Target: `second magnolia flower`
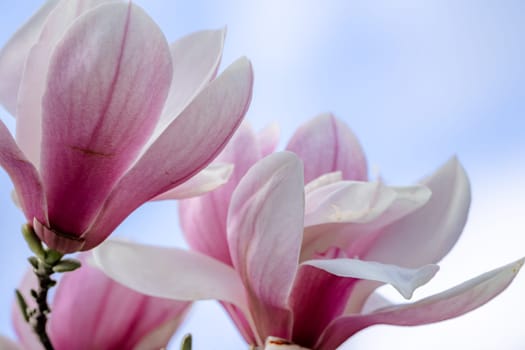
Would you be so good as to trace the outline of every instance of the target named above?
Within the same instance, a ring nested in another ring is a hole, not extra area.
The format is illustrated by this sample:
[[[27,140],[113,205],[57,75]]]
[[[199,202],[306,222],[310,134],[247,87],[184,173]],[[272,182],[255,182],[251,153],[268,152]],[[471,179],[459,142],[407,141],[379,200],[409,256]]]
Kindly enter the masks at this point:
[[[204,31],[187,36],[169,46],[157,25],[137,6],[128,2],[104,0],[74,1],[48,1],[33,18],[16,33],[0,54],[0,101],[16,118],[16,142],[4,124],[0,122],[0,163],[14,183],[18,203],[38,235],[49,247],[64,253],[93,248],[105,239],[126,216],[143,203],[166,192],[172,197],[178,197],[175,188],[191,178],[210,163],[222,149],[243,118],[251,98],[253,76],[250,62],[244,58],[237,60],[215,79],[221,55],[225,31]],[[193,178],[193,193],[209,190],[208,177]]]
[[[333,350],[358,331],[375,324],[420,325],[459,316],[483,304],[498,294],[511,282],[522,263],[518,261],[477,277],[447,291],[411,304],[398,305],[374,303],[375,289],[384,284],[391,284],[406,298],[410,298],[414,290],[429,281],[438,270],[436,263],[452,248],[463,230],[470,203],[470,185],[463,169],[455,157],[418,185],[403,187],[386,186],[381,180],[367,182],[365,158],[355,137],[343,123],[330,115],[322,115],[300,128],[287,146],[288,152],[272,153],[278,137],[270,130],[257,137],[248,127],[242,127],[219,159],[236,164],[230,182],[213,192],[181,203],[181,222],[185,235],[194,251],[146,246],[127,242],[109,241],[94,252],[96,260],[108,275],[131,287],[148,294],[183,300],[219,299],[248,343],[261,348],[271,336],[283,339],[267,344],[268,348],[298,348],[287,343],[318,350]]]

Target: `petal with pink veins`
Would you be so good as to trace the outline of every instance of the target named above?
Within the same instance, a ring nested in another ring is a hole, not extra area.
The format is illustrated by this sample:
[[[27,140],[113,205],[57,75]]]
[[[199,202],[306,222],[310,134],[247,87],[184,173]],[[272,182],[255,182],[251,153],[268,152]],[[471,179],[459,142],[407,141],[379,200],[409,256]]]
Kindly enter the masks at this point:
[[[234,165],[232,164],[215,162],[209,165],[187,181],[169,191],[161,194],[152,200],[183,199],[185,199],[202,195],[208,192],[215,190],[227,182],[233,171]]]
[[[45,198],[40,177],[34,166],[27,160],[4,124],[0,120],[0,164],[9,175],[15,187],[17,203],[22,208],[28,222],[32,223],[34,217],[41,222],[47,223]]]
[[[358,243],[364,247],[354,253],[366,259],[408,267],[416,267],[424,264],[437,262],[453,247],[463,230],[468,214],[471,196],[469,180],[459,161],[454,157],[434,173],[431,177],[420,182],[432,191],[432,197],[424,206],[386,227],[375,236],[362,237],[366,241]]]
[[[111,193],[94,225],[86,235],[86,250],[99,244],[135,209],[143,203],[185,182],[206,166],[218,155],[241,122],[247,110],[251,97],[253,76],[250,62],[244,57],[234,63],[204,89],[181,114],[167,128],[120,181]]]
[[[139,8],[130,3],[114,3],[99,6],[78,18],[54,51],[47,81],[47,89],[43,99],[43,124],[41,170],[48,201],[48,215],[53,229],[74,235],[80,235],[88,228],[113,186],[133,161],[156,124],[171,83],[171,59],[167,43],[158,26]]]
[[[186,241],[194,249],[229,265],[232,264],[226,236],[226,228],[227,214],[232,194],[240,180],[252,165],[260,159],[260,153],[255,135],[247,123],[243,122],[234,134],[225,148],[217,158],[217,160],[234,164],[233,172],[228,182],[216,190],[199,198],[195,198],[179,202],[180,221]],[[204,216],[207,220],[201,220]]]
[[[366,159],[358,140],[349,128],[341,121],[330,114],[322,114],[300,127],[292,137],[287,146],[287,150],[294,152],[305,161],[305,181],[309,182],[322,175],[330,172],[341,171],[345,180],[354,180],[363,181],[367,179],[367,168]]]
[[[17,31],[0,51],[0,102],[12,116],[16,116],[16,108],[18,92],[23,73],[26,60],[31,48],[37,41],[43,26],[50,13],[58,3],[58,0],[49,0]]]
[[[250,306],[261,338],[271,335],[288,338],[290,334],[290,316],[288,306],[288,297],[297,269],[303,229],[304,205],[302,162],[292,152],[282,152],[272,154],[258,162],[246,173],[233,194],[228,215],[228,240],[233,264],[247,287],[250,300]]]
[[[333,350],[347,339],[366,327],[378,324],[385,324],[405,326],[414,326],[437,322],[460,316],[483,305],[507,288],[523,265],[525,258],[483,274],[446,291],[410,304],[392,306],[376,310],[368,314],[356,315],[350,315],[337,319],[328,327],[316,345],[316,349],[325,350]]]
[[[31,47],[26,60],[23,74],[21,78],[16,112],[17,116],[16,139],[27,158],[40,170],[40,166],[42,131],[42,99],[47,86],[47,77],[53,51],[58,43],[75,20],[84,13],[103,3],[114,2],[118,0],[93,0],[73,1],[63,0],[56,4],[46,19],[37,42]]]
[[[350,294],[353,294],[353,287],[360,280],[338,276],[312,266],[303,263],[299,268],[289,300],[293,315],[293,333],[291,338],[297,343],[307,347],[313,347],[324,330],[333,320],[344,312],[346,303]]]
[[[176,41],[170,45],[170,50],[173,62],[173,73],[171,87],[162,114],[151,141],[154,141],[165,129],[215,76],[221,60],[226,32],[226,28],[218,30],[207,30],[192,33]]]
[[[189,303],[147,296],[130,289],[108,278],[103,272],[87,263],[87,255],[81,257],[83,263],[82,267],[74,272],[65,274],[60,281],[52,305],[52,317],[49,324],[49,333],[54,345],[58,349],[76,349],[80,350],[97,349],[136,349],[137,344],[144,343],[155,343],[157,348],[165,347],[189,307]],[[89,302],[85,302],[88,295]]]

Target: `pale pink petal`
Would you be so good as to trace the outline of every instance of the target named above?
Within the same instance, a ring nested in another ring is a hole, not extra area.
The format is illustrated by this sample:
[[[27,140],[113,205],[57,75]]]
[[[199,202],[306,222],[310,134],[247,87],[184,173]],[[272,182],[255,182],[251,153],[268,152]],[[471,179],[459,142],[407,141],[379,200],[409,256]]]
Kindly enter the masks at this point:
[[[260,159],[260,155],[256,137],[251,128],[244,122],[237,130],[228,144],[217,158],[221,161],[234,164],[233,172],[228,182],[217,190],[201,197],[179,202],[180,223],[183,229],[183,233],[188,243],[192,248],[227,264],[232,265],[226,235],[226,226],[227,214],[232,193],[241,179],[252,165]]]
[[[211,164],[202,170],[187,181],[176,187],[166,192],[161,194],[152,200],[182,199],[185,199],[202,195],[208,192],[215,190],[226,183],[232,174],[234,166],[233,164],[216,162]]]
[[[281,152],[272,154],[258,162],[246,173],[233,194],[228,215],[228,241],[233,262],[249,292],[251,310],[261,337],[272,335],[287,338],[289,333],[288,297],[298,265],[298,261],[303,229],[304,204],[302,162],[291,152]]]
[[[156,24],[139,8],[131,4],[117,3],[99,6],[79,17],[68,31],[54,52],[49,72],[46,92],[43,98],[43,125],[41,169],[48,200],[48,214],[53,229],[79,236],[87,229],[114,185],[133,161],[156,124],[171,82],[171,59],[166,41]]]
[[[268,155],[274,152],[279,142],[280,131],[279,127],[277,123],[272,123],[260,131],[257,135],[257,140],[260,148],[261,156],[263,157]]]
[[[170,124],[197,95],[215,76],[222,57],[226,28],[219,30],[208,30],[192,33],[176,41],[171,45],[170,49],[173,62],[173,74],[171,88],[165,106],[158,124],[153,135],[152,142]]]
[[[353,223],[370,223],[370,226],[383,227],[386,222],[392,222],[412,212],[426,203],[430,197],[430,191],[425,186],[417,186],[398,188],[385,186],[380,182],[364,182],[343,181],[331,184],[308,193],[306,197],[305,220],[305,226],[310,226],[328,223],[342,222]],[[384,216],[381,220],[377,220],[380,215]]]
[[[148,295],[170,299],[189,301],[212,299],[220,300],[235,304],[242,310],[247,310],[244,287],[238,275],[233,268],[199,253],[175,248],[149,246],[136,243],[109,240],[93,251],[94,263],[110,277],[128,287]]]
[[[341,171],[337,171],[335,172],[327,173],[316,178],[305,185],[305,194],[307,195],[311,192],[322,187],[332,184],[336,182],[339,182],[343,180]]]
[[[14,299],[12,309],[12,323],[20,344],[21,344],[23,349],[30,350],[41,350],[43,349],[38,338],[33,331],[30,325],[26,322],[16,301]],[[18,287],[18,289],[23,296],[29,308],[36,308],[36,302],[30,293],[31,289],[38,289],[38,281],[33,271],[28,269],[24,275],[21,282]],[[4,349],[0,347],[0,349]]]
[[[52,305],[53,314],[49,324],[49,333],[54,345],[58,349],[76,349],[80,350],[97,349],[132,349],[146,337],[151,337],[153,332],[158,331],[167,325],[172,332],[168,335],[161,331],[158,338],[149,340],[161,342],[158,347],[165,346],[173,333],[175,329],[171,326],[174,321],[177,325],[188,307],[189,303],[147,296],[136,292],[125,287],[110,279],[99,270],[89,265],[84,254],[82,267],[74,272],[65,274],[59,284]]]
[[[392,187],[386,186],[381,182],[364,182],[345,181],[329,184],[308,192],[306,196],[305,224],[306,228],[304,235],[302,254],[302,260],[311,257],[316,252],[322,252],[331,247],[336,246],[346,250],[350,256],[358,256],[360,237],[374,234],[378,230],[400,219],[422,207],[429,199],[431,194],[428,188],[420,185],[405,187]]]
[[[253,329],[244,314],[239,308],[232,304],[221,302],[221,304],[224,308],[228,314],[230,318],[237,328],[237,329],[248,345],[249,344],[257,344],[261,342],[258,340],[258,336],[254,333]]]
[[[324,114],[315,118],[298,129],[291,139],[288,144],[287,149],[295,153],[305,161],[305,181],[309,182],[326,173],[341,171],[345,180],[357,180],[361,181],[367,179],[367,167],[366,160],[361,147],[357,139],[350,129],[341,121],[330,114]]]
[[[9,339],[3,336],[0,336],[0,349],[5,350],[23,350],[20,346]]]
[[[84,249],[89,249],[97,245],[109,235],[124,218],[140,205],[156,196],[173,188],[189,179],[211,162],[224,147],[240,123],[246,112],[251,98],[253,76],[250,62],[244,57],[234,63],[222,74],[205,88],[150,147],[128,173],[122,179],[111,194],[95,224],[86,235],[86,244]]]
[[[317,259],[304,262],[301,264],[312,266],[330,273],[337,276],[359,279],[371,280],[391,284],[405,299],[410,299],[415,289],[427,283],[436,274],[439,269],[438,265],[426,265],[416,269],[410,269],[392,265],[383,264],[376,262],[353,259]]]
[[[523,264],[524,258],[518,261],[488,272],[446,291],[411,304],[393,306],[377,310],[369,314],[359,315],[351,315],[338,319],[328,327],[323,336],[317,343],[316,349],[325,350],[333,350],[348,338],[363,329],[376,324],[385,324],[405,326],[412,326],[432,323],[460,316],[483,305],[503,291],[512,281]]]
[[[265,342],[265,345],[263,350],[310,350],[307,348],[301,347],[283,339],[275,337],[268,337]]]
[[[32,46],[36,43],[46,19],[58,2],[58,0],[49,0],[17,31],[0,51],[0,102],[6,109],[10,113],[14,116],[16,115],[16,107],[18,92],[27,57]]]
[[[414,267],[429,263],[435,263],[448,253],[459,237],[467,219],[471,196],[469,181],[463,168],[456,158],[452,158],[431,176],[420,182],[432,190],[432,195],[426,205],[380,231],[376,237],[368,236],[369,242],[364,242],[360,252],[356,251],[358,255],[366,259],[408,267]]]
[[[384,284],[383,282],[379,282],[370,280],[359,280],[355,285],[352,291],[351,297],[347,301],[344,312],[345,314],[362,313],[364,309],[366,302],[374,295],[377,288]]]
[[[15,187],[17,201],[21,207],[29,223],[32,223],[34,217],[42,222],[47,222],[45,210],[45,200],[40,176],[34,166],[27,160],[4,124],[0,120],[0,164],[10,177]]]
[[[16,139],[27,158],[40,169],[40,162],[42,111],[42,99],[47,86],[46,81],[53,51],[58,43],[72,24],[80,15],[101,4],[118,0],[87,0],[77,1],[61,0],[52,10],[46,19],[38,40],[28,53],[18,94]]]

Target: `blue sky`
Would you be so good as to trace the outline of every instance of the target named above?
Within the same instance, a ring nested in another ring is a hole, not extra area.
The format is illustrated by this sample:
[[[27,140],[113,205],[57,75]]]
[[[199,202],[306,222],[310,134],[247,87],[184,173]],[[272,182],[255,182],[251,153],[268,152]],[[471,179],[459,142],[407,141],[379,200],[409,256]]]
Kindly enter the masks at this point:
[[[490,1],[387,0],[365,1],[268,0],[264,1],[194,1],[136,0],[159,24],[170,41],[195,30],[227,26],[228,32],[222,66],[244,54],[252,60],[255,72],[254,98],[247,118],[257,129],[277,120],[281,126],[282,138],[286,140],[297,126],[319,113],[329,111],[346,121],[359,137],[367,154],[372,174],[379,174],[391,184],[407,184],[429,173],[452,155],[457,154],[470,176],[473,187],[473,201],[470,218],[463,237],[443,263],[435,281],[416,294],[416,298],[445,289],[477,274],[525,255],[523,209],[525,194],[525,78],[524,3],[518,0]],[[471,348],[473,341],[478,349],[519,349],[525,340],[520,324],[525,324],[525,276],[519,276],[512,287],[491,304],[462,318],[430,326],[402,329],[395,327],[375,327],[362,333],[348,344],[348,349],[357,348],[451,349]],[[0,333],[12,335],[8,312],[13,291],[25,267],[26,250],[18,233],[24,218],[10,201],[11,184],[4,172],[0,170],[0,221],[4,232],[0,233],[0,267],[0,311]],[[154,203],[143,208],[118,228],[118,234],[149,242],[183,243],[172,215],[176,210],[174,203]],[[242,347],[242,342],[218,306],[207,302],[198,306],[183,330],[196,333],[196,349]],[[34,0],[21,2],[0,2],[0,45],[4,44],[13,32],[42,2]],[[12,124],[11,117],[0,108],[0,118]]]

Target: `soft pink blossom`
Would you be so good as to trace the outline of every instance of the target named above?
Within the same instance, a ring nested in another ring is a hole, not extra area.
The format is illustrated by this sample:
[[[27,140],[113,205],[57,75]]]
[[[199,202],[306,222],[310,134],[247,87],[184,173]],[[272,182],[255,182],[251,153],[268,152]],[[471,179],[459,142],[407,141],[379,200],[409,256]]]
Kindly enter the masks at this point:
[[[448,252],[458,239],[466,220],[470,203],[470,189],[467,176],[455,157],[415,186],[402,187],[389,186],[378,180],[366,182],[366,162],[357,140],[343,123],[330,115],[321,115],[300,128],[287,146],[304,160],[290,152],[275,153],[262,158],[275,147],[277,136],[262,140],[246,126],[241,127],[219,159],[236,164],[230,182],[213,192],[181,203],[181,220],[184,232],[194,251],[146,246],[126,242],[108,241],[95,252],[95,260],[110,277],[146,294],[184,300],[216,299],[222,302],[247,342],[262,347],[268,337],[277,337],[305,348],[331,350],[359,331],[374,324],[417,325],[435,322],[458,316],[482,305],[505,289],[524,262],[515,262],[484,274],[437,295],[409,304],[384,306],[374,303],[375,290],[381,285],[390,284],[408,300],[416,288],[428,282],[438,270],[436,263]],[[170,272],[160,271],[162,266],[170,266]],[[265,135],[275,135],[275,131],[265,131]],[[363,309],[367,299],[369,310]]]
[[[99,269],[89,266],[88,255],[84,253],[81,258],[84,263],[80,269],[64,275],[59,283],[51,305],[52,313],[47,327],[49,336],[56,350],[79,349],[97,349],[101,350],[122,349],[147,350],[164,348],[183,319],[190,305],[188,302],[182,302],[146,296],[121,285],[108,278]],[[28,324],[23,318],[16,304],[13,309],[13,322],[21,347],[26,350],[38,350],[43,348]],[[37,282],[33,273],[28,271],[19,288],[30,305],[35,305],[29,293],[31,288],[35,288]]]
[[[252,85],[252,67],[246,58],[240,58],[215,79],[221,56],[225,30],[192,33],[169,46],[157,25],[137,6],[129,2],[110,0],[63,0],[48,2],[17,32],[0,53],[0,101],[16,118],[16,142],[4,125],[0,122],[0,163],[14,182],[17,202],[41,239],[50,247],[65,253],[93,248],[101,242],[136,208],[146,201],[162,195],[171,198],[186,197],[204,192],[221,184],[225,171],[211,171],[204,175],[197,173],[209,164],[222,149],[240,123],[250,102]],[[178,186],[190,179],[192,185],[177,191]]]

